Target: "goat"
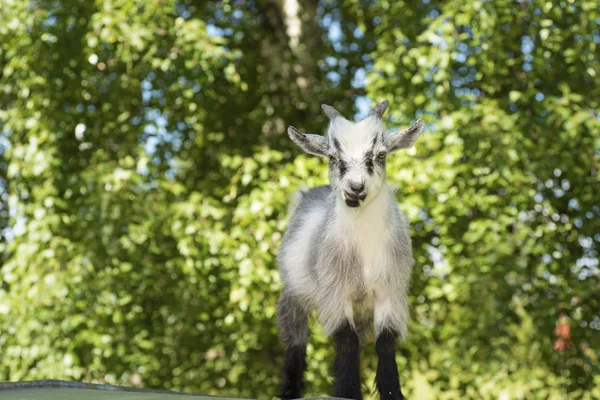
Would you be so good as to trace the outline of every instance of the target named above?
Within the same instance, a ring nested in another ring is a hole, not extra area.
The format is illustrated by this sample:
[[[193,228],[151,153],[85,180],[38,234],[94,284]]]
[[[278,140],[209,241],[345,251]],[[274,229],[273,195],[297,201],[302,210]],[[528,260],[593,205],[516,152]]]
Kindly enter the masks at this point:
[[[362,400],[359,365],[361,344],[370,325],[374,325],[377,358],[376,385],[382,399],[403,399],[395,357],[395,342],[398,337],[405,340],[409,318],[408,287],[414,262],[407,220],[396,204],[392,191],[386,183],[386,157],[394,151],[412,146],[423,130],[425,124],[420,119],[410,128],[390,134],[386,133],[381,117],[388,107],[388,100],[376,105],[365,119],[355,123],[346,119],[333,107],[326,105],[321,107],[330,120],[326,135],[303,134],[291,125],[287,132],[292,141],[307,153],[329,158],[329,184],[298,192],[290,208],[291,216],[279,250],[277,261],[283,285],[278,304],[278,326],[286,347],[283,383],[279,397],[283,399],[299,398],[302,394],[308,336],[308,315],[316,309],[325,334],[334,338],[336,353],[334,365],[334,396]]]

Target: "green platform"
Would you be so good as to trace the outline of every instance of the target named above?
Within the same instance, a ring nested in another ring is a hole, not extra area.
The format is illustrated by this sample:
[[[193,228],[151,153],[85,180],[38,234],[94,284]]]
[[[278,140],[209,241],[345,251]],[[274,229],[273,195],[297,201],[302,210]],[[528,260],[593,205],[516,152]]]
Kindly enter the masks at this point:
[[[200,399],[223,400],[234,400],[232,398],[183,393],[161,390],[140,389],[127,387],[114,386],[52,380],[43,380],[41,381],[15,382],[13,383],[0,383],[0,399],[5,400],[73,400],[77,399],[86,400],[158,400],[162,399],[169,400],[184,400]]]
[[[0,383],[0,400],[77,400],[157,400],[161,399],[170,400],[190,400],[199,399],[222,400],[234,400],[234,398],[187,393],[180,393],[171,391],[146,389],[76,382],[71,382],[55,380],[42,380],[35,381]],[[319,397],[311,400],[325,400],[326,398]],[[270,398],[272,396],[264,396]]]

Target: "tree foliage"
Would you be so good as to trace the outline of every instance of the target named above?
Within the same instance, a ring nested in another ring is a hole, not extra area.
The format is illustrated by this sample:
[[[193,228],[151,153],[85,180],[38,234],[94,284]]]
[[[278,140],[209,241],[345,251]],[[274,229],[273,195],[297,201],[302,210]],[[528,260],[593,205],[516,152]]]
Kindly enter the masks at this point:
[[[296,188],[326,183],[326,163],[293,150],[284,132],[287,124],[322,133],[326,120],[318,108],[322,102],[332,103],[349,116],[368,99],[390,99],[389,126],[406,126],[419,115],[429,126],[414,148],[389,160],[388,177],[398,188],[398,200],[411,222],[416,265],[411,291],[412,315],[409,338],[398,355],[402,381],[413,398],[560,398],[566,391],[574,398],[600,398],[600,283],[598,265],[600,222],[598,159],[600,155],[600,51],[600,17],[597,1],[385,1],[355,0],[290,2],[281,0],[169,1],[12,0],[0,3],[0,229],[0,354],[0,380],[62,378],[270,399],[278,387],[282,353],[274,318],[280,283],[274,260],[286,224],[289,199]],[[308,394],[329,394],[331,345],[314,322],[307,375]],[[363,367],[365,382],[373,382],[375,359],[372,343],[366,347]]]

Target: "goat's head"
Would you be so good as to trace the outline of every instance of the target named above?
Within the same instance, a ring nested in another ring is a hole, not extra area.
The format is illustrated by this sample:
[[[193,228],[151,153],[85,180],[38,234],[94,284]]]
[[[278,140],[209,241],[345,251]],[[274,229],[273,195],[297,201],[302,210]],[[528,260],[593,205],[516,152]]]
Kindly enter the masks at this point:
[[[412,146],[423,130],[425,124],[420,118],[411,128],[388,134],[381,119],[388,106],[388,101],[384,100],[373,108],[366,118],[356,123],[346,119],[334,108],[328,105],[323,105],[322,109],[331,121],[326,136],[301,133],[292,126],[288,127],[288,134],[293,141],[307,153],[329,158],[329,175],[330,183],[334,191],[345,203],[349,207],[358,207],[367,203],[379,193],[385,181],[386,170],[385,165],[387,156],[394,151]]]

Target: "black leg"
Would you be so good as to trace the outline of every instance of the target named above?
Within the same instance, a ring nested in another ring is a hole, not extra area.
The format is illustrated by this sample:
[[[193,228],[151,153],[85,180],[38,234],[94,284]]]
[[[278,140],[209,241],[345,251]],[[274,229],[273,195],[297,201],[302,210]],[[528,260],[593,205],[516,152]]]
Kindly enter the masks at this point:
[[[286,345],[285,359],[283,370],[283,381],[278,397],[285,400],[301,398],[304,384],[303,380],[306,367],[306,349],[308,338],[308,314],[306,309],[297,298],[284,290],[280,297],[278,307],[278,320],[281,335]]]
[[[375,345],[378,361],[376,376],[376,385],[380,395],[381,400],[400,400],[405,399],[401,391],[398,374],[398,370],[395,358],[395,342],[397,337],[396,333],[389,330],[385,330],[377,337]]]
[[[335,382],[334,391],[335,397],[360,400],[362,399],[360,383],[360,353],[359,338],[357,334],[347,321],[343,326],[338,329],[334,336],[336,345],[335,372]]]
[[[287,347],[285,355],[284,370],[284,377],[283,382],[279,396],[282,399],[297,399],[302,397],[303,381],[303,377],[306,366],[306,346],[291,345]]]

